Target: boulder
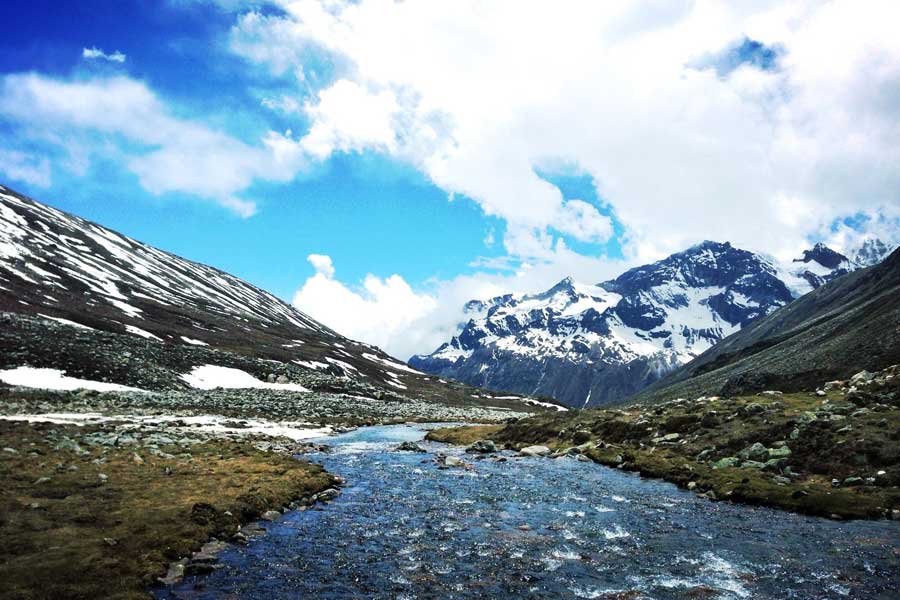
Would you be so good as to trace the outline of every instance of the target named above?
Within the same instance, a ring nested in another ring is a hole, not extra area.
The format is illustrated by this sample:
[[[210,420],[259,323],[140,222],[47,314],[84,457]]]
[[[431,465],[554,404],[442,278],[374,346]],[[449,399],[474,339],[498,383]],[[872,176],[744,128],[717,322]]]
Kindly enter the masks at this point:
[[[713,463],[712,467],[715,469],[736,467],[740,462],[739,458],[733,457],[725,457]]]
[[[768,455],[769,459],[781,459],[786,458],[791,455],[791,449],[785,445],[777,448],[772,448],[768,449]]]
[[[406,452],[425,453],[428,451],[418,444],[414,442],[409,441],[405,441],[398,445],[394,450],[400,452]]]
[[[761,443],[757,442],[740,451],[737,456],[745,461],[747,460],[758,461],[767,459],[769,456],[769,449]]]
[[[476,453],[485,454],[497,452],[496,444],[490,440],[479,440],[467,447],[465,451],[467,453]]]
[[[548,447],[540,445],[532,445],[534,446],[523,447],[519,452],[519,456],[538,456],[540,457],[547,456],[552,452]]]

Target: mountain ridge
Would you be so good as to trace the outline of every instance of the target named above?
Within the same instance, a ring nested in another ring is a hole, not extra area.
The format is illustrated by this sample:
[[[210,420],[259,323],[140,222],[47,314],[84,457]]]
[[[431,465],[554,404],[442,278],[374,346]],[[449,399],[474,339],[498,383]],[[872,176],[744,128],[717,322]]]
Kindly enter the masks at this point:
[[[81,218],[43,204],[0,185],[0,306],[5,326],[0,339],[0,367],[66,368],[68,375],[151,390],[191,390],[191,385],[185,377],[191,369],[209,364],[244,370],[264,384],[279,379],[327,392],[344,391],[362,396],[409,397],[464,405],[533,406],[514,399],[493,400],[490,393],[458,383],[442,381],[417,371],[375,347],[340,335],[275,296],[221,270],[173,255]]]
[[[631,395],[704,352],[724,338],[808,292],[861,266],[820,243],[793,263],[785,264],[724,242],[703,241],[657,262],[632,268],[616,278],[593,285],[581,284],[568,277],[538,294],[509,294],[466,303],[467,312],[473,315],[456,336],[430,354],[413,356],[408,363],[419,370],[498,390],[550,396],[576,408],[601,405]],[[879,248],[873,247],[868,254],[870,261]]]

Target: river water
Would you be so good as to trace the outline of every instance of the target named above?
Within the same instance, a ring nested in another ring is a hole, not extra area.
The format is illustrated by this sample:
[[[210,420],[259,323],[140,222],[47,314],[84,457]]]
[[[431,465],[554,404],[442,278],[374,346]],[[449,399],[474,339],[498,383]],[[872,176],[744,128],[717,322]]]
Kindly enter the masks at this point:
[[[392,452],[399,441],[420,440],[426,431],[418,426],[370,427],[327,439],[334,452],[309,456],[351,483],[334,503],[302,512],[291,512],[268,526],[268,534],[245,547],[233,547],[221,556],[224,567],[209,577],[189,578],[171,590],[157,591],[158,598],[245,599],[582,598],[638,599],[733,598],[900,598],[900,523],[884,521],[840,522],[702,499],[673,485],[570,459],[515,458],[508,453],[509,461],[479,460],[441,444],[422,442],[430,454]],[[436,468],[434,452],[454,454],[475,465],[472,470]]]

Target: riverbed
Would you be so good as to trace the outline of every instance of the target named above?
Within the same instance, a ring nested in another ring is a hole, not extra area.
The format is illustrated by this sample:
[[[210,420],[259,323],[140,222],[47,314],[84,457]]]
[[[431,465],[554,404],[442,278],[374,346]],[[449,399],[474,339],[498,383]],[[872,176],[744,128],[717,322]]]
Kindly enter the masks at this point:
[[[368,427],[322,440],[334,451],[306,456],[351,483],[336,501],[304,511],[291,511],[267,526],[268,534],[244,547],[233,546],[221,556],[222,568],[210,576],[188,579],[172,589],[156,590],[157,597],[270,599],[559,598],[675,599],[694,598],[846,598],[896,599],[900,583],[900,523],[887,521],[840,522],[768,509],[706,500],[673,485],[569,458],[516,458],[511,452],[481,460],[446,445],[421,441],[427,429],[417,426]],[[433,459],[438,452],[460,457],[473,467],[440,469]],[[394,452],[401,441],[418,441],[429,453]]]

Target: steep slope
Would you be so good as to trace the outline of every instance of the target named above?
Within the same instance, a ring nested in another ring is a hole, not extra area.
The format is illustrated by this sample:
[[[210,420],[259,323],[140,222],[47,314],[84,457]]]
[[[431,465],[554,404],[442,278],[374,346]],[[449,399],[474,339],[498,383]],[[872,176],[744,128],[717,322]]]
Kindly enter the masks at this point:
[[[189,390],[191,370],[208,364],[241,369],[264,381],[297,382],[313,390],[404,398],[409,397],[466,405],[490,404],[521,409],[527,405],[515,399],[492,400],[487,393],[461,384],[441,382],[416,371],[374,347],[344,338],[276,297],[222,271],[181,258],[126,237],[101,226],[46,206],[0,186],[0,308],[5,314],[0,332],[0,370],[23,366],[63,369],[71,376],[126,385],[148,390]]]
[[[705,242],[656,263],[632,269],[614,280],[595,285],[581,285],[567,278],[542,294],[501,296],[488,301],[469,303],[468,309],[484,313],[470,320],[458,335],[429,355],[413,357],[410,362],[415,368],[494,389],[551,396],[573,407],[599,406],[634,393],[711,347],[716,342],[756,319],[791,301],[795,297],[779,276],[780,270],[771,260],[725,243]]]
[[[691,362],[650,387],[638,397],[640,401],[655,401],[678,396],[696,396],[706,394],[733,395],[769,389],[789,391],[810,388],[824,380],[844,378],[864,369],[880,369],[900,362],[900,250],[895,250],[884,262],[834,280],[729,337]]]

